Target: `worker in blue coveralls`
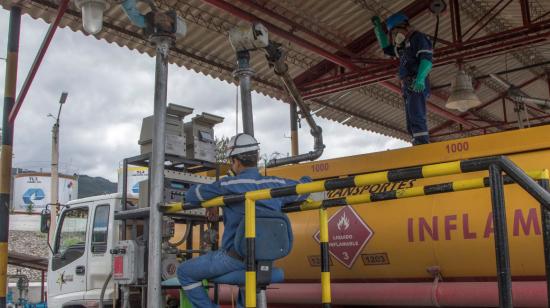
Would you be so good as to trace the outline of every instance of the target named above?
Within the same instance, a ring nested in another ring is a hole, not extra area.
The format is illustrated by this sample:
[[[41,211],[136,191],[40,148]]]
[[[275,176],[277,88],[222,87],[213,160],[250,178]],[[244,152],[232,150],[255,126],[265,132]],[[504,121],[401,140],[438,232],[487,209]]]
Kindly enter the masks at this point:
[[[385,54],[390,56],[399,58],[399,77],[401,81],[402,89],[402,93],[405,100],[405,112],[407,124],[407,129],[412,138],[412,144],[417,145],[429,143],[429,134],[426,117],[426,101],[430,93],[430,88],[429,81],[427,77],[432,67],[433,56],[432,43],[426,34],[416,31],[410,26],[408,17],[402,13],[397,13],[392,15],[386,20],[386,24],[388,31],[393,38],[393,44],[390,43],[382,28],[381,22],[378,16],[373,17],[374,31],[378,41]]]
[[[223,217],[224,229],[222,240],[221,249],[183,262],[178,268],[177,273],[178,279],[187,297],[194,307],[200,308],[219,307],[211,302],[202,284],[202,279],[211,279],[231,272],[245,270],[244,256],[240,256],[234,249],[234,242],[238,225],[244,218],[244,202],[229,204],[223,207]],[[291,180],[268,176],[262,176],[257,167],[259,155],[259,144],[254,137],[241,133],[230,139],[226,155],[230,159],[231,169],[235,175],[225,177],[211,184],[201,184],[193,186],[186,192],[185,201],[193,204],[197,204],[215,197],[225,195],[242,194],[249,191],[287,186],[298,184],[299,182]],[[305,200],[308,196],[291,196],[273,199],[257,201],[257,210],[265,210],[281,211],[283,204]],[[242,289],[239,293],[238,307],[242,307],[244,296]],[[310,178],[304,177],[300,182],[309,182]],[[214,218],[212,212],[208,212],[207,216]]]

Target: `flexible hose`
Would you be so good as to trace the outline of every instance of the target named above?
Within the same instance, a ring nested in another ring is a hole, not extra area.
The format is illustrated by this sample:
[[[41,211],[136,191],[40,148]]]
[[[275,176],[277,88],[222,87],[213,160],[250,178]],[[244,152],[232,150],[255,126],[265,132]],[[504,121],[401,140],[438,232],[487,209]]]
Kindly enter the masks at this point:
[[[186,224],[186,229],[184,234],[181,239],[177,242],[176,243],[172,243],[168,241],[168,244],[172,247],[177,247],[181,245],[186,242],[187,239],[192,228],[192,227],[189,221],[187,221]]]
[[[107,286],[112,277],[113,272],[111,271],[105,281],[103,285],[101,290],[100,297],[99,308],[104,308],[103,302],[105,293],[106,291]]]

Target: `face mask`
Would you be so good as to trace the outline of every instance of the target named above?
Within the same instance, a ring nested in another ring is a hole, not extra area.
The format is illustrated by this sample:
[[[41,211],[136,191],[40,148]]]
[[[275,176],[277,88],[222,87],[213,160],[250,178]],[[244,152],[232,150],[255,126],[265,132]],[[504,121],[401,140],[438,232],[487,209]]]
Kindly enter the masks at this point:
[[[394,42],[396,45],[400,45],[404,42],[406,38],[404,34],[402,33],[397,33],[394,38]]]

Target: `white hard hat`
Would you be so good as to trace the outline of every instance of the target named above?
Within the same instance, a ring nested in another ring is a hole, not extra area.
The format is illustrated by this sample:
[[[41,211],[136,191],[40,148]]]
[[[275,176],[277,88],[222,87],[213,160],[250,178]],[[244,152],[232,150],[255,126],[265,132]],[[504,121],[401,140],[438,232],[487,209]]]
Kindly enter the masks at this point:
[[[252,136],[244,133],[240,133],[231,138],[227,146],[226,157],[231,157],[248,152],[259,151],[259,144],[256,139]]]

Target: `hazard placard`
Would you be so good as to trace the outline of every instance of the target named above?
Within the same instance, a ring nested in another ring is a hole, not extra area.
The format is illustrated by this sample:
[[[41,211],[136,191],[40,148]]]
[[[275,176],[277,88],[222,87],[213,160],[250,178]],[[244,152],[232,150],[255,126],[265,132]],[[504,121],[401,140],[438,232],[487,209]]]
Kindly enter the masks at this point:
[[[344,206],[328,219],[329,243],[329,251],[332,256],[348,268],[351,268],[367,243],[371,239],[374,234],[372,230],[361,218],[351,206]],[[314,234],[314,239],[320,243],[319,231]]]

